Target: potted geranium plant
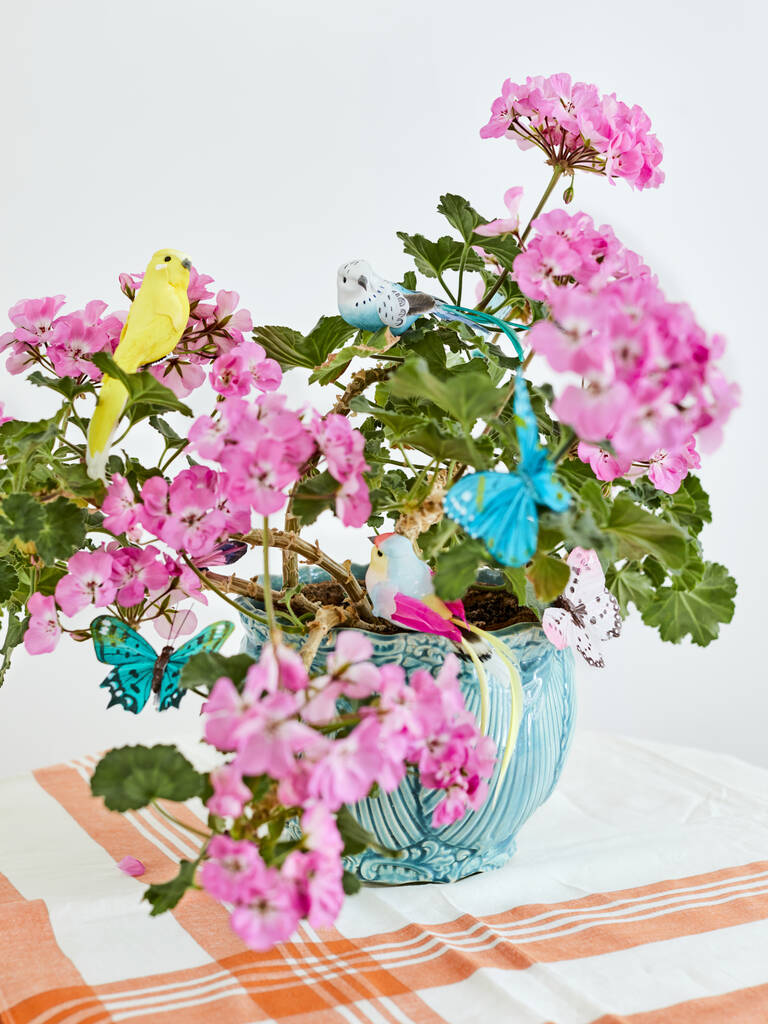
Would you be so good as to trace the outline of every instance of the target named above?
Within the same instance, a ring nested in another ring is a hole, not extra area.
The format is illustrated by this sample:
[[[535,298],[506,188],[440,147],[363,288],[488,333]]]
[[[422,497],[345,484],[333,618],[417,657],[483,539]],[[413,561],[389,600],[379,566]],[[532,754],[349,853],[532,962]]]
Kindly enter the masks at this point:
[[[339,269],[339,316],[323,316],[307,335],[287,327],[256,326],[233,292],[213,293],[182,252],[158,250],[142,276],[120,275],[131,313],[109,313],[101,301],[66,314],[62,295],[20,302],[10,310],[12,329],[0,339],[10,372],[61,397],[56,413],[38,422],[4,416],[0,428],[0,594],[5,618],[2,675],[21,641],[32,654],[53,652],[63,634],[88,642],[111,669],[103,683],[112,704],[138,714],[153,696],[162,711],[201,697],[206,742],[218,752],[216,768],[201,773],[173,746],[128,747],[108,753],[93,774],[92,789],[115,811],[201,796],[207,808],[198,825],[199,857],[182,863],[177,878],[146,890],[153,914],[171,908],[194,883],[234,906],[232,926],[255,949],[288,937],[304,915],[315,925],[330,924],[360,876],[390,881],[455,878],[508,859],[520,824],[548,796],[561,770],[573,724],[572,652],[598,667],[630,604],[666,640],[708,644],[732,615],[735,584],[724,567],[705,561],[698,536],[711,511],[698,477],[699,453],[715,443],[738,395],[717,367],[724,341],[703,331],[687,306],[668,301],[652,271],[607,228],[571,208],[579,173],[592,173],[642,189],[661,184],[661,150],[644,112],[561,75],[505,84],[481,133],[542,151],[551,177],[529,218],[520,218],[521,189],[508,189],[506,217],[489,221],[458,195],[440,198],[450,232],[433,242],[419,234],[399,234],[415,265],[395,284],[358,259]],[[349,527],[369,526],[376,535],[368,570],[320,547],[306,532],[327,509]],[[331,395],[323,412],[292,409],[280,391],[282,371],[299,366]],[[246,624],[246,650],[228,657],[218,651],[234,627],[224,620],[198,632],[193,605],[212,597]],[[159,444],[155,465],[144,465],[129,448],[131,430],[148,423]],[[205,384],[213,390],[210,411],[196,418],[183,400]],[[536,383],[537,362],[557,373],[556,385]],[[140,632],[150,625],[166,642],[159,654]],[[268,555],[282,551],[282,578],[269,577]],[[543,211],[562,184],[564,207]]]

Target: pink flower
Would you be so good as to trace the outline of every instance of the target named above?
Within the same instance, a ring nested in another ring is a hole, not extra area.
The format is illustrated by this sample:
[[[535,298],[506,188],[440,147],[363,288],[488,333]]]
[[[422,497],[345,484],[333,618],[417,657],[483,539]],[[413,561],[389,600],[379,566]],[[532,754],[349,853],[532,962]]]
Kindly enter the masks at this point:
[[[362,526],[368,519],[371,509],[368,490],[363,475],[369,468],[363,457],[365,440],[361,433],[353,428],[346,417],[336,414],[329,414],[324,419],[315,421],[317,443],[326,459],[330,474],[341,484],[336,503],[336,511],[345,526]]]
[[[68,574],[58,581],[55,590],[56,602],[66,615],[71,616],[91,604],[97,607],[105,607],[115,599],[116,587],[112,579],[113,557],[104,550],[91,551],[80,551],[71,556],[67,563],[68,567]]]
[[[613,94],[602,96],[594,85],[572,82],[569,75],[561,73],[547,77],[528,77],[522,85],[505,80],[500,96],[492,104],[490,121],[479,130],[481,137],[487,138],[504,136],[515,139],[520,148],[525,149],[535,146],[543,152],[550,163],[574,171],[584,169],[603,174],[611,179],[624,178],[634,188],[658,187],[665,178],[659,167],[662,157],[662,146],[650,131],[651,121],[639,106],[628,107]]]
[[[265,869],[265,865],[255,844],[244,840],[236,841],[225,835],[215,835],[210,841],[207,848],[207,857],[200,870],[200,880],[204,889],[214,898],[228,903],[245,903],[249,899],[251,888],[251,880],[254,876],[261,878]]]
[[[105,528],[116,534],[128,533],[139,523],[139,505],[127,480],[122,475],[115,473],[111,478],[101,510],[105,517],[104,522]]]
[[[250,895],[248,901],[235,909],[230,919],[231,927],[252,950],[263,951],[290,937],[299,922],[301,915],[294,884],[290,879],[284,878],[274,867],[254,870],[249,880]]]
[[[147,592],[162,591],[168,586],[171,577],[159,550],[152,545],[143,549],[129,547],[110,551],[113,560],[112,579],[117,589],[116,599],[123,607],[130,607],[140,603]]]
[[[343,868],[340,859],[318,851],[305,853],[295,849],[286,857],[281,873],[283,877],[292,881],[295,887],[295,898],[298,910],[302,917],[306,917],[313,928],[326,928],[331,926],[337,918],[342,906],[344,898],[342,883]]]
[[[146,869],[144,864],[139,860],[131,856],[125,856],[117,864],[118,868],[126,874],[132,877],[139,877],[145,873]]]
[[[45,596],[39,592],[34,592],[27,601],[27,608],[31,616],[24,637],[24,646],[28,653],[34,655],[52,652],[56,647],[61,635],[61,630],[57,615],[55,601],[53,596]]]
[[[659,449],[651,456],[648,477],[656,488],[672,495],[678,490],[682,481],[688,474],[690,469],[700,467],[700,458],[695,448],[695,439],[691,438],[685,445],[670,451]]]
[[[371,717],[359,725],[347,736],[332,743],[324,757],[312,767],[309,782],[309,794],[322,802],[331,810],[335,811],[345,803],[354,803],[368,794],[382,767],[382,751],[378,742],[380,726]]]
[[[228,764],[213,770],[210,774],[210,779],[214,792],[206,804],[210,812],[221,817],[238,817],[242,814],[243,808],[253,795],[248,787],[244,784],[240,770],[236,764]]]
[[[318,803],[310,806],[304,810],[301,819],[301,825],[305,846],[312,851],[322,852],[332,857],[340,857],[343,849],[344,844],[339,833],[335,818],[324,805]]]
[[[101,378],[101,372],[93,363],[91,358],[96,352],[106,351],[111,354],[114,342],[118,338],[122,325],[113,317],[108,324],[99,320],[93,321],[94,306],[104,309],[104,303],[90,303],[85,311],[60,318],[47,336],[48,348],[47,353],[58,375],[75,377],[83,374],[95,380]]]
[[[294,758],[314,736],[313,731],[295,717],[298,707],[296,699],[292,694],[282,691],[268,694],[253,704],[236,728],[237,764],[245,775],[257,775],[267,772],[274,778],[278,779],[289,774],[294,765]]]
[[[567,387],[552,405],[556,415],[565,423],[573,427],[578,435],[588,441],[596,442],[611,436],[620,418],[631,403],[631,396],[628,388],[620,383],[609,387],[578,388],[572,385]]]
[[[205,372],[199,364],[188,361],[181,355],[173,355],[159,363],[149,366],[149,371],[159,382],[170,389],[178,398],[185,398],[205,382]]]
[[[512,187],[505,192],[504,201],[510,217],[494,220],[484,225],[478,225],[475,230],[476,234],[488,237],[492,237],[510,233],[516,233],[519,228],[519,208],[523,193],[523,187]]]
[[[609,452],[595,445],[584,442],[578,442],[578,456],[581,461],[590,465],[597,479],[603,481],[611,481],[626,474],[631,466],[629,460],[620,460]]]

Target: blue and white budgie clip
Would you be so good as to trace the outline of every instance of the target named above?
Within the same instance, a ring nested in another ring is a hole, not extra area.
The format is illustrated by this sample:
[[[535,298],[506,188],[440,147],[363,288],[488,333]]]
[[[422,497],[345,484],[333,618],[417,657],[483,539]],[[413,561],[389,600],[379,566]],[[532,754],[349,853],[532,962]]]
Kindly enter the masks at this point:
[[[390,344],[394,344],[395,338],[407,331],[419,317],[430,315],[442,320],[464,323],[485,333],[503,332],[511,341],[519,359],[523,359],[522,347],[511,325],[485,312],[447,303],[427,293],[412,291],[379,276],[366,260],[354,260],[339,267],[337,278],[338,309],[341,317],[353,327],[372,332],[387,328],[393,337]]]

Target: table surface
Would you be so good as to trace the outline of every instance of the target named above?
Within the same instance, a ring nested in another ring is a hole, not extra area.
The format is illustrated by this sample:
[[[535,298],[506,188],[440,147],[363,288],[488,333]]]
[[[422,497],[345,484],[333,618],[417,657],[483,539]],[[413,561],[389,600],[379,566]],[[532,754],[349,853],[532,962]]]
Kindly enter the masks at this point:
[[[189,893],[174,911],[152,919],[140,899],[145,882],[170,878],[178,858],[193,853],[184,835],[150,809],[118,816],[89,795],[88,780],[95,756],[0,781],[0,1019],[3,1024],[100,1024],[115,1021],[170,1024],[277,1022],[289,1024],[469,1024],[487,1018],[507,1024],[670,1024],[768,1021],[768,772],[733,758],[599,734],[579,735],[556,793],[522,830],[517,855],[503,869],[448,885],[370,887],[348,900],[335,928],[317,932],[304,925],[293,941],[265,955],[249,952],[228,928],[226,911],[201,892]],[[125,854],[140,858],[149,870],[140,880],[125,876],[115,865]]]

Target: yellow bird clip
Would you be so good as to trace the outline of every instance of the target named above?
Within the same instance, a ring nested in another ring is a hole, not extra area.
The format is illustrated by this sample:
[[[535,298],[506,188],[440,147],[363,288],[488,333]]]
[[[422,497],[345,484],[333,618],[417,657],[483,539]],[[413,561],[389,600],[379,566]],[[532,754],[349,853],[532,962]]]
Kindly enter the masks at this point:
[[[146,268],[143,280],[136,294],[113,357],[117,365],[126,373],[130,374],[169,355],[179,342],[189,319],[189,302],[187,293],[191,263],[186,254],[174,249],[160,249],[153,255]],[[86,456],[87,472],[92,479],[104,479],[111,441],[129,394],[122,382],[104,375],[96,408],[89,427]]]

